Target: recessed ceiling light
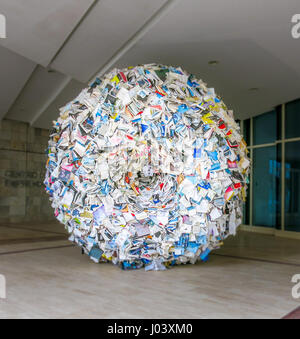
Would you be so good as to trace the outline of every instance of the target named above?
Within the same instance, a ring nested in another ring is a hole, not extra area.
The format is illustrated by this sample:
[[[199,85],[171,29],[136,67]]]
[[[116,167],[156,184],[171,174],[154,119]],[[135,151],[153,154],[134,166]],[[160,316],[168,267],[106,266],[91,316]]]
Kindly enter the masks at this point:
[[[219,63],[220,62],[216,60],[212,60],[208,62],[208,64],[214,66],[214,65],[218,65]]]

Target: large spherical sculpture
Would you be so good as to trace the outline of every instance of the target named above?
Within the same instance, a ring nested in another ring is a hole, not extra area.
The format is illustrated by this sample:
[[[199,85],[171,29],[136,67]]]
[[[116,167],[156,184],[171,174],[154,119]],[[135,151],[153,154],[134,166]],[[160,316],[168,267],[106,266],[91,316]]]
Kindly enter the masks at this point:
[[[60,110],[60,116],[55,122],[50,136],[45,184],[58,220],[65,225],[71,235],[70,240],[78,244],[95,262],[110,261],[127,269],[145,266],[147,270],[158,270],[178,263],[195,263],[197,259],[206,260],[209,252],[222,244],[222,240],[235,232],[242,219],[242,203],[245,199],[249,168],[246,145],[232,114],[211,87],[207,89],[206,84],[181,69],[154,64],[149,64],[121,70],[115,69],[82,91],[79,96]]]

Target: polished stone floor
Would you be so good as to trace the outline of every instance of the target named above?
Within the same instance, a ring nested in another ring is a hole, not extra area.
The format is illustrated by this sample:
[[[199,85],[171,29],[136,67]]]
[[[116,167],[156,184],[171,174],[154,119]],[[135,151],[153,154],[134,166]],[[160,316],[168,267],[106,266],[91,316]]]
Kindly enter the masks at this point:
[[[81,250],[68,242],[62,225],[55,224],[21,224],[16,225],[0,225],[0,274],[6,275],[7,299],[0,299],[0,318],[181,318],[281,318],[300,306],[300,299],[293,299],[291,292],[293,285],[290,280],[294,274],[300,274],[300,241],[246,232],[241,232],[234,238],[227,239],[223,248],[212,253],[208,262],[175,267],[164,272],[124,271],[110,264],[95,264],[86,256],[81,255]]]

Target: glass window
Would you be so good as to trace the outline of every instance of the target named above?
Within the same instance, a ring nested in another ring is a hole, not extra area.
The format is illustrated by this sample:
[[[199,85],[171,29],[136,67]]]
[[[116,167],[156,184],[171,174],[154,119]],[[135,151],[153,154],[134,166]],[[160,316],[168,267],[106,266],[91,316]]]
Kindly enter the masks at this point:
[[[282,138],[282,106],[280,105],[278,106],[277,106],[275,110],[276,110],[277,122],[277,140],[281,140]]]
[[[276,228],[280,230],[282,229],[281,221],[281,203],[282,185],[281,178],[282,158],[282,144],[277,144],[276,149],[277,149],[277,153],[276,172],[276,184],[278,196],[277,209],[277,211],[276,216],[277,214],[276,223]]]
[[[250,185],[249,183],[247,188],[246,195],[246,200],[243,204],[243,224],[245,225],[249,225],[250,223]],[[248,154],[249,160],[250,158],[251,152],[249,152]],[[250,176],[249,174],[249,178],[250,180]]]
[[[285,230],[290,231],[296,231],[300,232],[300,150],[300,141],[295,142],[290,142],[285,144]]]
[[[285,126],[286,132],[285,130],[286,136],[284,137],[289,138],[300,137],[300,127],[299,129],[300,121],[300,99],[287,103],[285,106],[286,117],[285,122]]]
[[[245,141],[246,141],[247,145],[250,145],[250,119],[246,119],[248,120],[244,120],[243,136]]]
[[[244,213],[243,224],[249,224],[251,218],[252,224],[257,226],[282,228],[281,202],[283,198],[285,202],[284,227],[285,231],[295,231],[300,232],[300,141],[285,142],[285,159],[282,158],[282,143],[277,143],[276,146],[253,148],[253,154],[252,169],[253,173],[252,182],[252,197],[248,194],[246,203],[244,205]],[[260,145],[272,143],[282,139],[282,106],[280,105],[273,110],[253,118],[253,145]],[[300,99],[285,104],[285,138],[287,139],[300,137]],[[243,121],[243,136],[249,146],[250,143],[250,119]],[[285,188],[284,197],[282,195],[282,178],[281,176],[282,166],[285,166]],[[252,219],[250,214],[250,197],[252,199]]]
[[[276,226],[276,216],[277,206],[279,201],[276,186],[277,182],[276,177],[278,174],[277,168],[278,166],[276,158],[276,146],[259,148],[253,150],[253,225],[257,226],[274,227]]]
[[[245,225],[249,225],[250,221],[249,217],[250,215],[250,199],[249,188],[248,186],[247,195],[246,201],[243,205],[243,224]]]
[[[273,110],[271,111],[255,117],[253,119],[253,141],[254,145],[269,143],[272,143],[276,141],[277,133],[277,121],[276,112],[277,111]]]

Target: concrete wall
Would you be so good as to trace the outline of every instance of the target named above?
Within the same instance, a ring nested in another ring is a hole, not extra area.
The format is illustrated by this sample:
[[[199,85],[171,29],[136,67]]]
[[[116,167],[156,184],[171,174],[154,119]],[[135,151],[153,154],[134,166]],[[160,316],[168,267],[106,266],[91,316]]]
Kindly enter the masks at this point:
[[[9,120],[3,120],[0,123],[0,223],[12,222],[16,223],[21,222],[47,221],[54,220],[53,211],[48,200],[48,196],[45,192],[43,184],[46,158],[45,151],[47,145],[49,134],[48,130],[30,127],[29,124],[17,121]]]

